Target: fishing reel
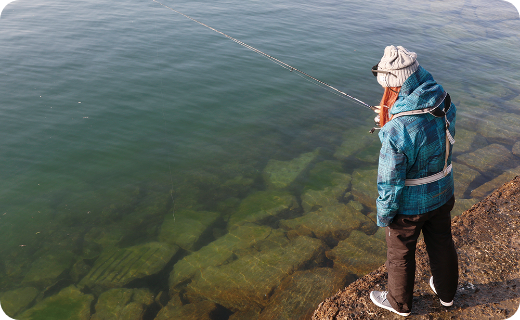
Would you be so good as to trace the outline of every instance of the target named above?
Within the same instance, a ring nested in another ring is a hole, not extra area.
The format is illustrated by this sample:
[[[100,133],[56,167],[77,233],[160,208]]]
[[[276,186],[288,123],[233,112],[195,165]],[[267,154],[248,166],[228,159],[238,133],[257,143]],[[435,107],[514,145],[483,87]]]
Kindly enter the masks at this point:
[[[375,126],[368,132],[371,134],[372,134],[376,131],[374,130],[379,130],[381,129],[380,124],[380,116],[379,114],[374,118]],[[379,106],[372,106],[370,107],[374,112],[379,113]]]

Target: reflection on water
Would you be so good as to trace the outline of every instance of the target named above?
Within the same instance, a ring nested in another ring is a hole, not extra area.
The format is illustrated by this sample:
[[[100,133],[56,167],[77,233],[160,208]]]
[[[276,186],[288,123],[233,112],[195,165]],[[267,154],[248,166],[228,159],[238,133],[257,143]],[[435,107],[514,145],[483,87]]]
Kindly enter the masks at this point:
[[[0,300],[8,315],[30,319],[257,319],[307,319],[320,301],[385,262],[384,234],[375,225],[376,178],[379,142],[376,135],[370,135],[372,112],[320,89],[224,39],[219,38],[152,3],[100,9],[90,2],[77,4],[84,17],[66,3],[38,2],[33,13],[23,2],[10,4],[1,19],[4,68],[2,113],[6,122],[2,130],[3,176],[1,184],[2,210],[0,214]],[[448,90],[458,109],[454,165],[457,202],[452,214],[458,215],[502,184],[520,173],[520,86],[518,57],[520,20],[514,8],[504,1],[425,1],[413,8],[401,2],[355,1],[347,3],[300,4],[179,4],[179,8],[250,44],[332,84],[345,84],[347,93],[376,104],[381,91],[368,71],[388,44],[401,44],[419,53],[419,61]],[[380,17],[373,17],[374,8],[386,8]]]

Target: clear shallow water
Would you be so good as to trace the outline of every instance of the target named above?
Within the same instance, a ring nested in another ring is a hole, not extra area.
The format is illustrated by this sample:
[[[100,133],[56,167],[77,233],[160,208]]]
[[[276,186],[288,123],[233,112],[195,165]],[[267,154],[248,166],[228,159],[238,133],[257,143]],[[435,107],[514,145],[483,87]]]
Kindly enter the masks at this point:
[[[110,226],[113,237],[102,243],[124,247],[156,240],[163,218],[185,208],[220,212],[222,221],[208,237],[206,243],[225,233],[227,218],[236,211],[242,199],[266,188],[261,174],[270,159],[288,161],[321,147],[320,160],[335,160],[334,153],[347,138],[342,134],[353,126],[368,132],[374,113],[352,102],[330,93],[213,32],[153,2],[79,2],[19,0],[8,5],[0,18],[0,112],[3,120],[0,132],[2,166],[0,184],[0,253],[3,258],[0,292],[19,287],[33,262],[56,250],[69,251],[80,257],[95,227]],[[463,152],[469,153],[489,144],[498,143],[511,152],[518,132],[511,115],[518,115],[520,87],[518,50],[520,20],[512,5],[499,1],[487,3],[467,0],[452,3],[432,1],[413,8],[400,2],[364,1],[306,3],[265,1],[248,3],[232,1],[218,2],[197,1],[186,3],[164,3],[263,51],[370,104],[377,104],[382,90],[368,70],[379,60],[386,44],[402,45],[418,53],[420,63],[449,91],[459,110],[458,127],[478,134],[482,139]],[[471,187],[485,183],[509,169],[520,166],[517,156],[510,161],[479,172]],[[345,173],[375,165],[354,159],[342,161]],[[299,199],[305,182],[298,182],[289,189]],[[229,188],[229,180],[248,179],[243,188]],[[491,131],[502,124],[506,131],[486,136]],[[469,188],[463,198],[471,198]]]

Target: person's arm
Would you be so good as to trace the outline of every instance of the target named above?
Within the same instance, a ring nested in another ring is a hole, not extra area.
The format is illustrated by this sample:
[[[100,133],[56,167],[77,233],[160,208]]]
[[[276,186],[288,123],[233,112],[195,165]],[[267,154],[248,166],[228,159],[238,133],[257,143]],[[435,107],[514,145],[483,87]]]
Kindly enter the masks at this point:
[[[399,200],[403,189],[405,185],[407,162],[407,157],[396,143],[399,139],[399,133],[393,127],[392,130],[384,130],[381,134],[382,145],[379,158],[379,162],[377,184],[379,196],[376,201],[377,207],[377,225],[380,227],[385,227],[389,225],[399,210]]]

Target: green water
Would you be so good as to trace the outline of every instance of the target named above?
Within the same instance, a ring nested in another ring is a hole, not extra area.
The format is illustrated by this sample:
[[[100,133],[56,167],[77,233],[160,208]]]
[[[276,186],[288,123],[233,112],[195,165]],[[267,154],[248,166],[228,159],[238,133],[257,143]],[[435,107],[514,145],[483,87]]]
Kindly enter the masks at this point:
[[[370,217],[375,179],[373,168],[377,167],[378,137],[368,135],[374,113],[350,100],[336,95],[152,1],[107,3],[96,1],[67,2],[56,0],[27,1],[19,0],[8,5],[0,18],[0,113],[3,120],[0,132],[2,166],[0,184],[0,293],[31,285],[46,297],[82,279],[106,247],[126,248],[164,239],[163,223],[182,235],[182,243],[194,237],[189,250],[181,247],[162,273],[161,284],[129,284],[138,287],[147,287],[155,293],[168,290],[169,273],[177,261],[211,244],[234,230],[230,222],[257,215],[254,206],[265,210],[259,195],[279,193],[274,203],[288,207],[279,215],[270,213],[254,223],[285,234],[274,248],[294,245],[294,232],[280,227],[280,220],[297,219],[318,208],[308,201],[310,191],[338,187],[328,195],[344,204],[351,201],[364,216]],[[472,192],[476,188],[520,168],[520,157],[514,146],[520,139],[520,100],[519,53],[520,19],[514,7],[505,1],[425,1],[418,3],[355,0],[344,2],[204,2],[164,3],[269,54],[370,104],[378,104],[382,91],[369,70],[379,60],[386,45],[402,45],[418,53],[418,60],[450,94],[458,109],[455,157],[460,203],[460,212],[490,191]],[[285,184],[272,187],[265,169],[277,166],[275,161],[300,162],[298,174]],[[312,239],[321,238],[330,251],[339,240],[308,234]],[[341,157],[343,149],[361,142],[363,147]],[[314,268],[312,263],[295,267],[302,271]],[[316,151],[316,156],[306,163],[304,155]],[[331,267],[332,261],[321,261],[317,267]],[[45,270],[46,277],[34,276],[35,270]],[[485,146],[501,145],[497,154]],[[192,227],[201,224],[195,234],[189,234]],[[252,300],[252,306],[265,303]],[[63,258],[51,258],[62,252]],[[295,272],[292,265],[286,274]]]

